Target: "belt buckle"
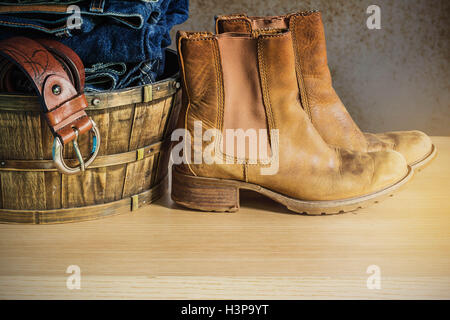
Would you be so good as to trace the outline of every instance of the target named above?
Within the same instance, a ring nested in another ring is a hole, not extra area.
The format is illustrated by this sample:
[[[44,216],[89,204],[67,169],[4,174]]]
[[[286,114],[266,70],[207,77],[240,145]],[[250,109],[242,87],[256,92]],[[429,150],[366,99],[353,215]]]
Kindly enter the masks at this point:
[[[77,159],[79,163],[79,166],[73,168],[68,166],[64,161],[63,154],[64,146],[59,137],[55,137],[54,139],[52,152],[54,164],[58,171],[63,174],[72,175],[84,172],[87,167],[92,164],[96,157],[97,157],[100,145],[100,134],[98,128],[93,120],[91,120],[92,124],[91,130],[93,134],[92,143],[92,149],[88,160],[84,160],[78,145],[78,140],[79,132],[75,127],[74,129],[76,137],[73,141],[73,145]]]

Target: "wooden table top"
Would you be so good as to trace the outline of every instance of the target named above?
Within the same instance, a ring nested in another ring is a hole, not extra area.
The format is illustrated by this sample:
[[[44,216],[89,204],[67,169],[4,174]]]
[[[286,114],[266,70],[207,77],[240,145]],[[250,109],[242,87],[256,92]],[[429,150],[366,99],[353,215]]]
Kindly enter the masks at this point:
[[[254,193],[243,193],[240,212],[234,213],[205,213],[186,210],[173,204],[167,195],[156,203],[131,213],[95,221],[58,225],[0,225],[0,298],[63,299],[117,298],[152,299],[252,299],[385,298],[389,299],[406,298],[450,298],[450,137],[432,137],[438,149],[438,156],[430,165],[416,175],[407,186],[393,197],[367,208],[355,212],[331,216],[307,216],[292,214],[281,206]],[[69,275],[66,271],[73,264],[81,269],[80,289],[69,290],[66,283]],[[378,274],[381,288],[368,288],[367,281],[371,283]],[[368,268],[377,272],[368,274]]]

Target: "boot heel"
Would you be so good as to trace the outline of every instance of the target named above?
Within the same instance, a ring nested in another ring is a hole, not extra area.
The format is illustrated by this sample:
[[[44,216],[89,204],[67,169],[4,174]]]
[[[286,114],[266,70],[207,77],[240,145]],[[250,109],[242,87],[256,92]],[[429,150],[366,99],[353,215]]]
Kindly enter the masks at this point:
[[[204,211],[229,212],[234,212],[239,210],[239,190],[237,186],[229,182],[219,179],[209,178],[205,178],[187,175],[180,173],[173,166],[172,173],[172,191],[171,196],[173,201],[180,205],[193,209]]]

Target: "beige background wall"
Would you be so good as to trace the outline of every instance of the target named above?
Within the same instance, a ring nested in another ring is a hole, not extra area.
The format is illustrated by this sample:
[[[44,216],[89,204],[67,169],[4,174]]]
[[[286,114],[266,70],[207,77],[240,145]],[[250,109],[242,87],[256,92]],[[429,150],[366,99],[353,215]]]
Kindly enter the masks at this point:
[[[322,11],[327,40],[329,65],[332,73],[334,86],[352,116],[362,129],[375,132],[388,130],[417,129],[422,130],[432,135],[450,135],[450,48],[449,44],[450,28],[450,0],[337,0],[332,1],[318,0],[301,1],[289,0],[190,0],[191,16],[187,22],[174,28],[195,31],[205,30],[214,31],[214,15],[234,13],[247,13],[251,15],[276,15],[301,10],[317,9]],[[369,30],[366,25],[366,9],[371,3],[381,7],[381,30]]]

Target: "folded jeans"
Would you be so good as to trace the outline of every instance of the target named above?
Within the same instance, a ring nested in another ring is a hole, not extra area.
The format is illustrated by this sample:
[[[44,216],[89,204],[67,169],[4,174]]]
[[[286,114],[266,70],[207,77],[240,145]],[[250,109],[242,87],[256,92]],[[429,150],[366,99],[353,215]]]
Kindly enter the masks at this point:
[[[41,37],[45,35],[53,36],[73,49],[86,64],[105,63],[123,61],[134,63],[161,58],[163,55],[161,49],[170,45],[170,31],[172,27],[185,21],[188,17],[188,0],[131,1],[127,0],[94,0],[72,1],[62,0],[62,4],[57,1],[45,1],[45,3],[57,3],[53,5],[6,5],[0,6],[0,26],[1,30],[0,39],[4,39],[12,36],[23,35]],[[80,10],[80,15],[82,22],[79,29],[72,29],[67,22],[72,13],[67,11],[70,3],[76,3]],[[27,0],[33,3],[37,1]]]
[[[98,92],[110,90],[122,89],[130,87],[144,85],[156,82],[159,75],[160,65],[161,61],[158,59],[145,61],[136,64],[114,63],[99,63],[85,69],[86,75],[86,81],[85,90],[89,92]]]
[[[0,5],[0,40],[18,35],[25,35],[29,37],[41,37],[50,36],[55,38],[73,49],[80,57],[87,68],[87,84],[86,89],[95,91],[124,88],[129,85],[147,84],[153,82],[164,72],[164,49],[171,44],[170,31],[175,24],[183,23],[188,17],[189,0],[143,0],[139,1],[119,0],[66,0],[44,1],[36,0],[10,1],[0,0],[4,3],[17,5]],[[80,29],[72,29],[68,27],[67,20],[72,13],[67,11],[69,5],[74,3],[79,6],[82,22]],[[125,72],[121,66],[120,72],[112,66],[127,65]],[[29,6],[23,4],[34,4]]]

